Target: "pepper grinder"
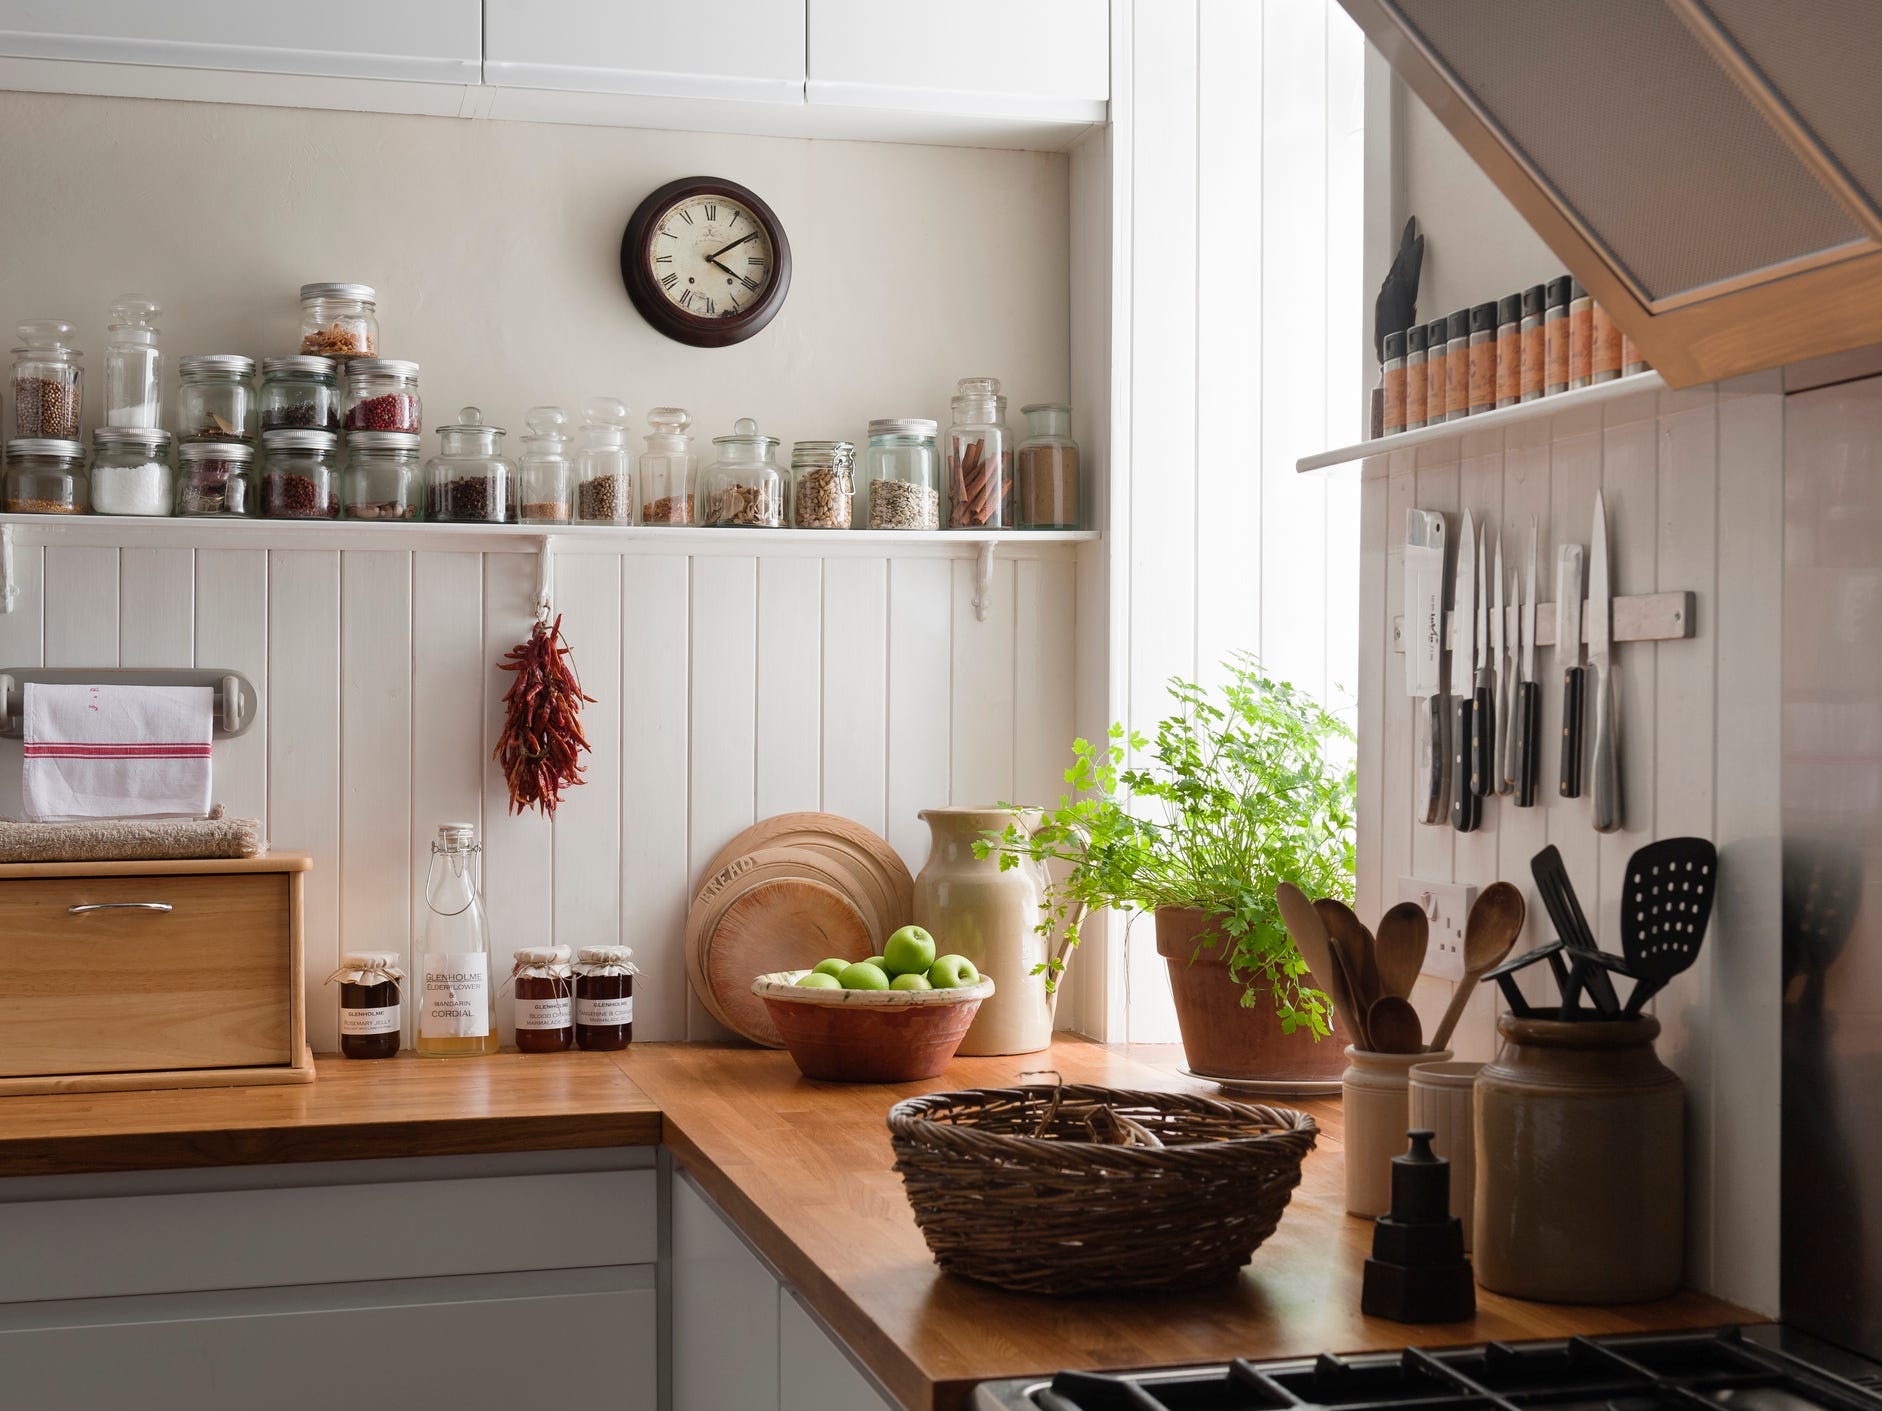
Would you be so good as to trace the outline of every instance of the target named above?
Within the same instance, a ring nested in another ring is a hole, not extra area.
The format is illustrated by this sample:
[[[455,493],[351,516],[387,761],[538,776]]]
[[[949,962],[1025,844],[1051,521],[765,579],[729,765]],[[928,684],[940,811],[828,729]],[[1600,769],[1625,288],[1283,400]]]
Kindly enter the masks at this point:
[[[1432,1150],[1433,1131],[1415,1128],[1407,1133],[1411,1148],[1391,1161],[1391,1213],[1376,1220],[1372,1257],[1365,1262],[1362,1290],[1362,1313],[1401,1322],[1437,1324],[1467,1320],[1475,1313],[1473,1273],[1464,1252],[1461,1220],[1449,1214],[1450,1166]]]

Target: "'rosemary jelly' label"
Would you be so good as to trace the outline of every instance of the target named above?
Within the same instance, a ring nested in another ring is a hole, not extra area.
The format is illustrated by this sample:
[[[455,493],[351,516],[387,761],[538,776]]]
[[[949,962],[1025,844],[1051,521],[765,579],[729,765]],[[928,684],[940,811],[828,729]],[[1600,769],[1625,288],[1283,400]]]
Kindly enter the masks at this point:
[[[401,1006],[397,1003],[384,1006],[362,1008],[340,1007],[340,1033],[344,1035],[371,1035],[399,1032],[401,1020]]]

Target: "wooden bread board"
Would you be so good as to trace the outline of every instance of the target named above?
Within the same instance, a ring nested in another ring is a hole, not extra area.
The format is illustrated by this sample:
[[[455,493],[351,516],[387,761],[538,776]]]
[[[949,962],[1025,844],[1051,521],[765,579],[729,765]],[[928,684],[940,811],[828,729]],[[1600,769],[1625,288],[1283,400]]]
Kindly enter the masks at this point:
[[[820,882],[836,891],[854,905],[870,931],[871,950],[864,954],[880,953],[884,940],[896,927],[886,925],[874,896],[875,889],[866,884],[848,857],[809,847],[763,847],[749,854],[733,858],[705,879],[696,896],[704,900],[736,882],[743,887],[776,878],[802,878]]]
[[[833,862],[847,865],[856,879],[856,885],[848,889],[853,897],[868,896],[883,930],[873,940],[878,950],[888,934],[913,921],[913,878],[903,860],[883,837],[855,821],[830,813],[804,811],[778,815],[755,824],[727,843],[703,869],[701,889],[728,864],[749,854],[776,847],[806,848],[826,855]]]
[[[801,876],[776,875],[772,869],[754,868],[739,872],[700,894],[687,918],[685,953],[688,976],[695,992],[714,1017],[738,1034],[767,1047],[782,1048],[783,1040],[763,1001],[751,991],[756,976],[783,970],[808,969],[832,955],[860,961],[873,953],[870,930],[857,906],[835,887]]]

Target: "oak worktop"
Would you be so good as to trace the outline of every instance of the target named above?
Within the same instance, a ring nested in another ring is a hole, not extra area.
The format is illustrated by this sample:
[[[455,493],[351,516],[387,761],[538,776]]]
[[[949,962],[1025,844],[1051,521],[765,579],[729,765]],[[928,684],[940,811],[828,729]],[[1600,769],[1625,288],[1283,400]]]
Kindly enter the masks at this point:
[[[1695,1293],[1641,1306],[1576,1308],[1526,1303],[1482,1292],[1474,1321],[1442,1327],[1409,1326],[1362,1317],[1357,1308],[1371,1225],[1343,1214],[1339,1103],[1308,1101],[1322,1134],[1282,1223],[1234,1285],[1186,1296],[1053,1299],[1009,1294],[939,1273],[931,1261],[894,1170],[883,1114],[900,1097],[928,1089],[1008,1085],[1048,1067],[1068,1080],[1131,1088],[1216,1091],[1129,1050],[1064,1040],[1047,1056],[959,1059],[940,1082],[879,1087],[812,1083],[800,1077],[786,1054],[734,1046],[640,1044],[621,1054],[514,1055],[454,1063],[408,1057],[370,1064],[319,1058],[319,1080],[309,1086],[0,1099],[0,1176],[662,1143],[805,1300],[909,1411],[959,1411],[977,1380],[1074,1368],[1113,1368],[1436,1344],[1709,1325],[1752,1320],[1746,1311]]]

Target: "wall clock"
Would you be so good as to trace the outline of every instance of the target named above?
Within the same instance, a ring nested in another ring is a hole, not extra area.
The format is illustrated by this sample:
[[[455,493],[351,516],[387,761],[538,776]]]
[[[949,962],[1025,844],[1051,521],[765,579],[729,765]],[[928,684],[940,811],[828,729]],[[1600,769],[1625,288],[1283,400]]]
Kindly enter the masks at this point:
[[[791,281],[791,253],[783,228],[771,207],[746,187],[717,177],[688,177],[668,183],[648,195],[633,214],[623,236],[620,258],[622,277],[632,303],[649,324],[668,337],[697,347],[722,347],[748,339],[767,325],[781,308]]]

